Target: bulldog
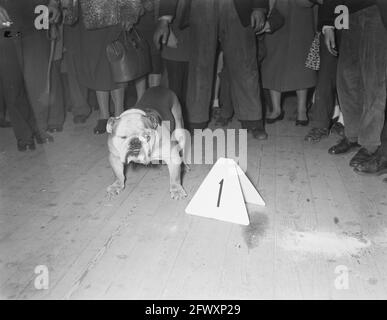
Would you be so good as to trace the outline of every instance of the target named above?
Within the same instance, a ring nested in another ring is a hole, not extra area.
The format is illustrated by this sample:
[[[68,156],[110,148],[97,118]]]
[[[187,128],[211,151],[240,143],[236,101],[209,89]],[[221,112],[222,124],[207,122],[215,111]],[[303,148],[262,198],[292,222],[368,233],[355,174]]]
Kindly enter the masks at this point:
[[[109,196],[118,195],[125,187],[125,165],[133,162],[147,165],[154,161],[162,161],[168,165],[170,177],[170,192],[172,199],[181,199],[186,197],[187,195],[181,184],[181,163],[185,164],[181,153],[185,147],[185,133],[183,120],[181,106],[177,97],[171,90],[160,87],[155,87],[147,90],[134,107],[122,113],[119,117],[109,118],[107,125],[109,156],[109,161],[115,175],[116,181],[106,189]]]

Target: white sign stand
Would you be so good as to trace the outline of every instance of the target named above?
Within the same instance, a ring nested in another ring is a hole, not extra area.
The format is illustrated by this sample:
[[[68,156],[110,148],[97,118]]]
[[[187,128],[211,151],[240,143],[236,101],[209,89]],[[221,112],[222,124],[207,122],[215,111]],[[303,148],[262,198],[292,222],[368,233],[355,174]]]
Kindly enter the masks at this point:
[[[265,202],[238,164],[232,159],[220,158],[213,167],[186,208],[186,213],[192,215],[215,219],[243,225],[249,225],[249,218],[245,203],[249,203],[258,205],[265,206]]]

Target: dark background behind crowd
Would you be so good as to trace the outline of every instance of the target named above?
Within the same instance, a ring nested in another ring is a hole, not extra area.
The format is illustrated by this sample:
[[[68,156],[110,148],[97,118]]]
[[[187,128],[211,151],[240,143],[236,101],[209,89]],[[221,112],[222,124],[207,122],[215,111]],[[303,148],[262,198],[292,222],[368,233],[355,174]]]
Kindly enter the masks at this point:
[[[264,140],[268,138],[265,126],[284,120],[283,97],[285,93],[294,92],[297,98],[296,126],[311,126],[305,140],[315,144],[335,130],[340,132],[342,139],[328,151],[332,154],[341,154],[357,150],[349,163],[355,172],[365,174],[387,173],[387,131],[385,127],[387,50],[387,1],[376,0],[106,0],[0,0],[0,127],[12,127],[16,136],[18,151],[35,150],[35,144],[55,142],[51,133],[61,132],[69,110],[75,124],[85,123],[93,109],[99,109],[99,119],[94,129],[94,134],[104,134],[109,116],[117,116],[140,99],[147,88],[161,85],[167,86],[176,93],[183,107],[185,126],[190,130],[206,128],[214,116],[217,126],[226,127],[234,116],[255,139]],[[129,82],[119,83],[114,80],[106,50],[108,46],[125,32],[133,32],[134,28],[147,43],[150,59],[150,70],[146,75]],[[43,4],[49,7],[50,30],[38,30],[34,24],[36,18],[35,7]],[[215,116],[211,107],[214,95],[220,99],[220,110]],[[334,9],[343,4],[348,8],[349,16]],[[346,128],[336,118],[338,105]],[[215,84],[220,72],[220,94]],[[341,27],[345,21],[349,21],[349,28]]]

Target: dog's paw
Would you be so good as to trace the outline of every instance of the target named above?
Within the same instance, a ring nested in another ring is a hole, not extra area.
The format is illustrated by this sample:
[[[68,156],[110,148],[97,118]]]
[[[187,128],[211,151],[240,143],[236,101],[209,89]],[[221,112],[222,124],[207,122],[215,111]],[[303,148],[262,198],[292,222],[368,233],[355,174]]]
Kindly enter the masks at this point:
[[[117,181],[115,182],[107,188],[107,194],[109,198],[111,198],[115,196],[120,194],[124,189],[124,186],[119,182]]]
[[[187,194],[183,187],[180,185],[173,185],[170,190],[171,198],[175,200],[180,200],[185,198],[186,196],[187,198]]]

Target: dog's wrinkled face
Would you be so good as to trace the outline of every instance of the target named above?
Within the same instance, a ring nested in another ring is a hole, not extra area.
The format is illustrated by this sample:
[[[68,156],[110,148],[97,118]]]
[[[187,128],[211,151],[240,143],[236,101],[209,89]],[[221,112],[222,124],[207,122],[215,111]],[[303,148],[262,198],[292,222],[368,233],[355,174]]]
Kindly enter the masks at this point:
[[[112,142],[114,146],[119,153],[120,158],[123,163],[138,162],[136,163],[148,164],[152,161],[151,157],[153,148],[157,140],[158,135],[150,119],[141,111],[137,112],[124,113],[118,118],[110,118],[108,125],[107,130],[112,136]]]

